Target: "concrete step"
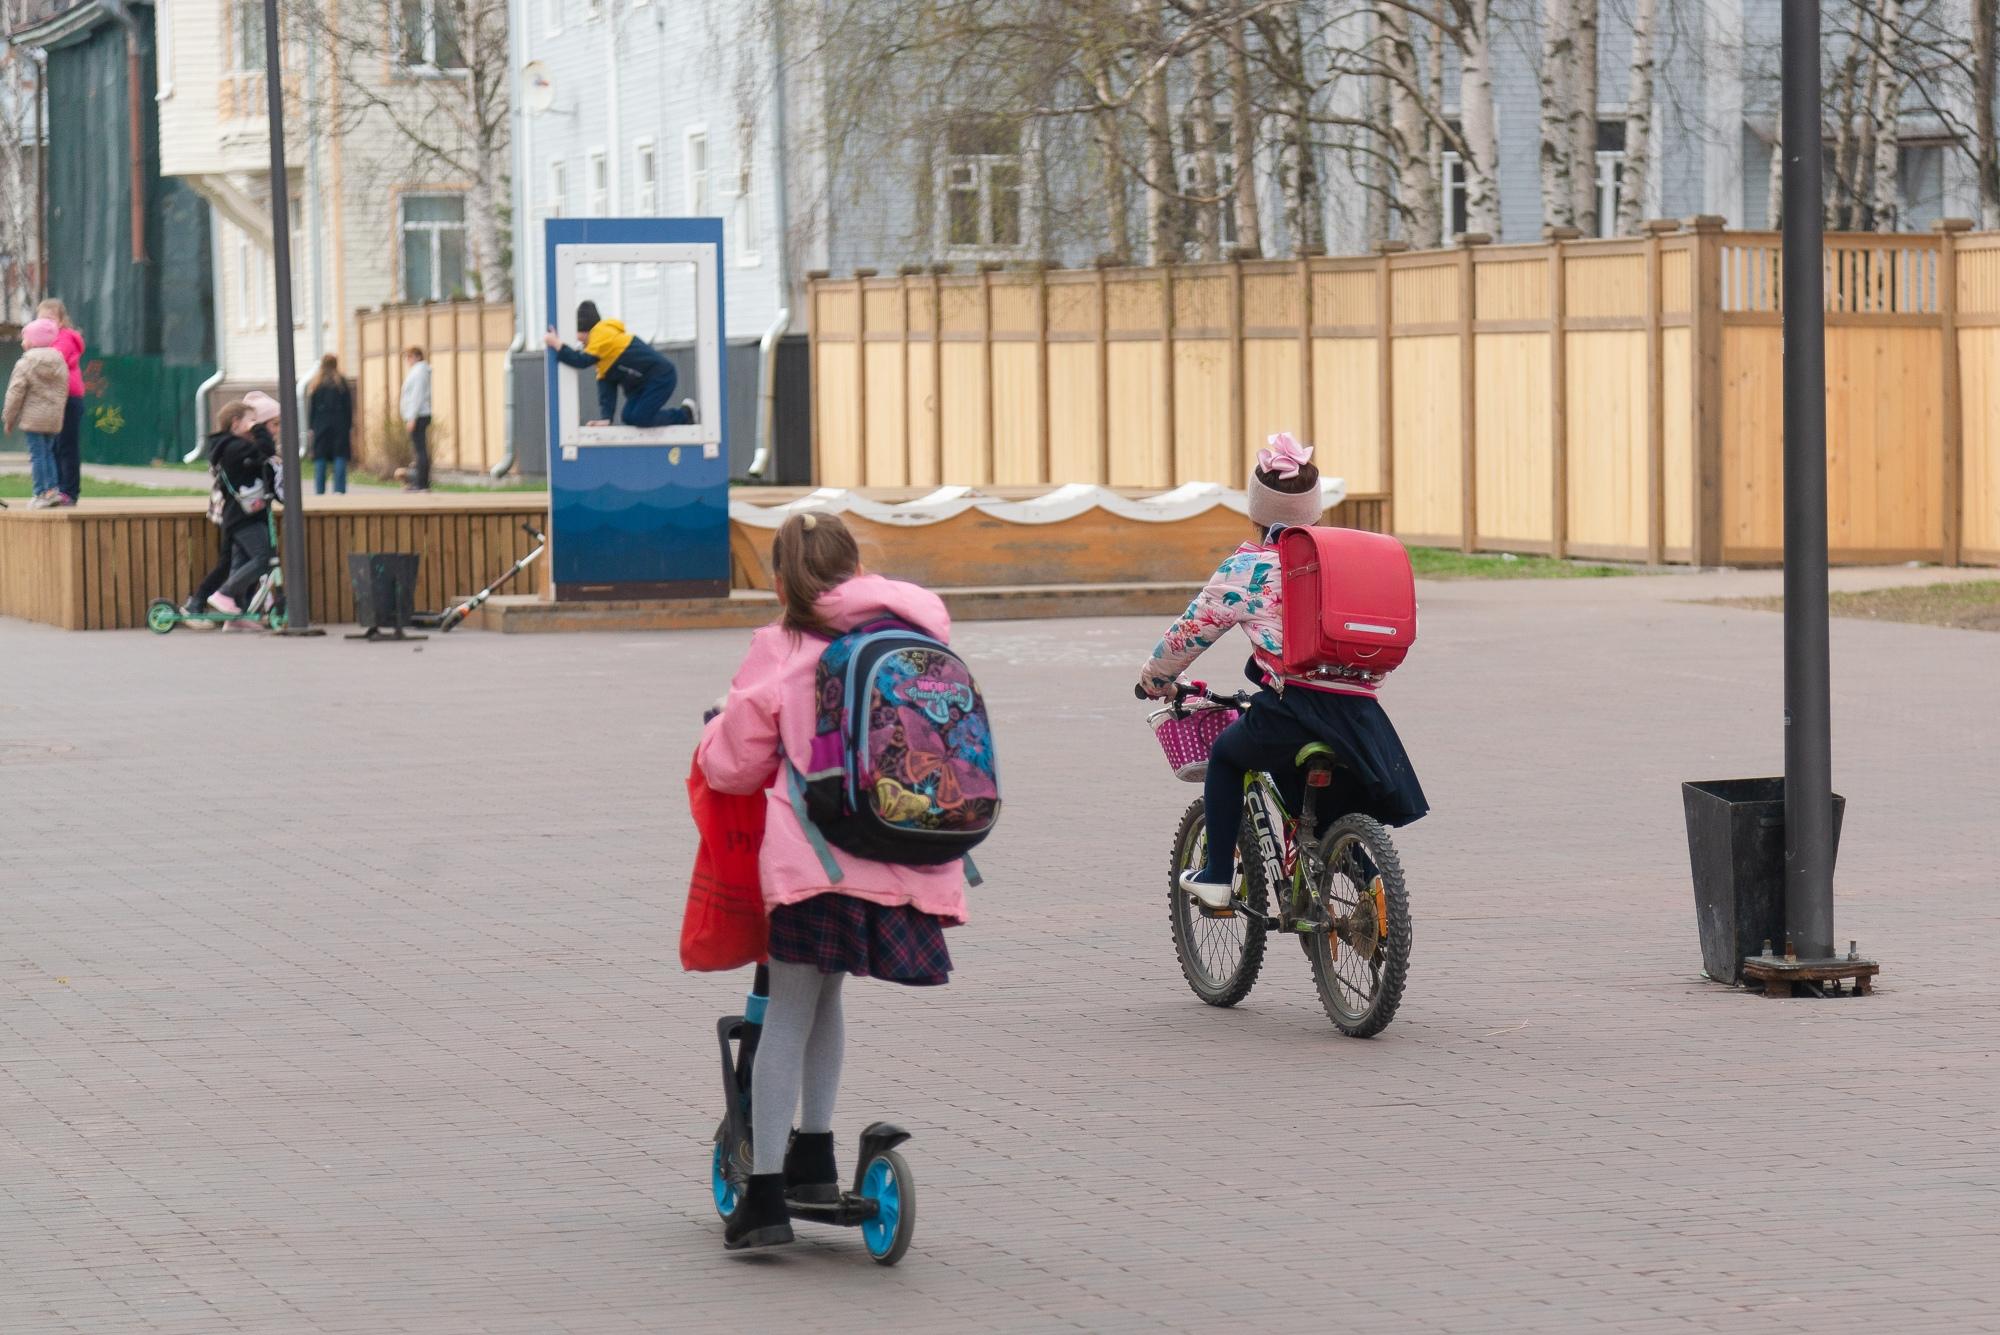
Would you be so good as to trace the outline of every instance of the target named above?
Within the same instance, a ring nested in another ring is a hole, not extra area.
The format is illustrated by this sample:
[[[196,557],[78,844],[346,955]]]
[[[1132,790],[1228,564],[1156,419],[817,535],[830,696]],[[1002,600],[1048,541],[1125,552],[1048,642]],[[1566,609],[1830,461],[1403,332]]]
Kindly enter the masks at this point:
[[[536,595],[495,596],[468,622],[468,626],[507,633],[602,631],[614,632],[754,628],[778,617],[777,599],[769,592],[739,590],[724,599],[553,602]],[[955,621],[1010,620],[1119,616],[1169,616],[1182,610],[1201,586],[1183,583],[1144,583],[969,587],[938,589]]]

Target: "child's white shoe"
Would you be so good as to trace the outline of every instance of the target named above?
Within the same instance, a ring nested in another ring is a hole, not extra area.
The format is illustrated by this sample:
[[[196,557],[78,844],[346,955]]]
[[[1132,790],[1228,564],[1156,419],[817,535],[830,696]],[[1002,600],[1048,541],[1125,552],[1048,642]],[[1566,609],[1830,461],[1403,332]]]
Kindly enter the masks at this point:
[[[1182,890],[1191,895],[1208,908],[1217,909],[1229,907],[1233,900],[1234,888],[1233,882],[1212,882],[1205,879],[1205,868],[1185,871],[1180,876],[1179,883]]]

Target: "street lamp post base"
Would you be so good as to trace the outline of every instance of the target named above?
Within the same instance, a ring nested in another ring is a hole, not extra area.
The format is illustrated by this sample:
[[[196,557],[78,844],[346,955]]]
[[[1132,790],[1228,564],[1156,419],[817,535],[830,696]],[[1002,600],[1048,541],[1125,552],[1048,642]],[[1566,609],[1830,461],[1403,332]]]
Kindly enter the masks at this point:
[[[1818,996],[1823,997],[1849,995],[1842,987],[1843,981],[1852,980],[1852,995],[1868,995],[1872,990],[1872,980],[1879,972],[1879,963],[1852,955],[1814,960],[1766,956],[1749,957],[1743,961],[1742,972],[1745,983],[1761,984],[1767,997]]]

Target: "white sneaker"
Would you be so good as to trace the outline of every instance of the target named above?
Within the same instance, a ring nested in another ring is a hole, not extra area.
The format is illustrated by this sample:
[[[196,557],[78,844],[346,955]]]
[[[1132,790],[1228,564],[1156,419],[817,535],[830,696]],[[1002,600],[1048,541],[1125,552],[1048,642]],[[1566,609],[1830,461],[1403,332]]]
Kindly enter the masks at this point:
[[[1234,896],[1234,883],[1215,883],[1199,880],[1200,868],[1182,872],[1179,881],[1181,889],[1195,898],[1208,908],[1217,909],[1227,908],[1232,904]]]
[[[689,412],[689,424],[698,424],[700,420],[699,415],[698,405],[695,399],[691,397],[686,397],[681,402],[680,406]]]

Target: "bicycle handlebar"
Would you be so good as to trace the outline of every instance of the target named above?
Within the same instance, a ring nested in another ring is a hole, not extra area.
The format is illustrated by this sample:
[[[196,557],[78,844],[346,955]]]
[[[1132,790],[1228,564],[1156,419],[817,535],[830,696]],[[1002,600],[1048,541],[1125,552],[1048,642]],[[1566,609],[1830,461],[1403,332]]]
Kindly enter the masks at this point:
[[[1183,711],[1187,700],[1196,698],[1241,712],[1249,709],[1250,699],[1248,693],[1239,691],[1231,695],[1219,694],[1208,688],[1205,683],[1176,681],[1174,694],[1169,703],[1178,712]],[[1134,696],[1142,701],[1156,698],[1147,695],[1141,686],[1134,684]]]

